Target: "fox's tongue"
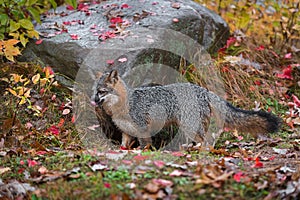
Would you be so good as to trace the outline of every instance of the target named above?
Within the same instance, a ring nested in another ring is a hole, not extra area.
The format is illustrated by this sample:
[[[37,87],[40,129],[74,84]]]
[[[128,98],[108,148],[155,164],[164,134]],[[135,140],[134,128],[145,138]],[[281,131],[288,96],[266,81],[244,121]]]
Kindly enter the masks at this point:
[[[92,106],[97,106],[97,103],[94,101],[90,101],[90,102]]]

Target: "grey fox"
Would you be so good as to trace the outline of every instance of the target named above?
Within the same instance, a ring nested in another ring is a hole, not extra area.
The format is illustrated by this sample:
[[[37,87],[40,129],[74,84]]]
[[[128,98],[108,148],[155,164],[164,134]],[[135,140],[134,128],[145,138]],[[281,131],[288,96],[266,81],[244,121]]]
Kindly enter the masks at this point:
[[[213,114],[217,119],[217,124],[226,127],[235,129],[238,131],[251,133],[255,137],[261,134],[278,131],[281,124],[281,119],[273,114],[262,111],[251,111],[239,109],[215,94],[202,87],[189,83],[178,83],[161,86],[160,85],[130,89],[121,78],[115,69],[102,75],[97,83],[94,93],[94,101],[111,117],[113,122],[122,131],[122,146],[128,147],[133,137],[137,137],[141,147],[151,144],[151,136],[159,131],[164,127],[174,123],[183,134],[187,137],[198,143],[203,143],[208,135],[208,128]]]

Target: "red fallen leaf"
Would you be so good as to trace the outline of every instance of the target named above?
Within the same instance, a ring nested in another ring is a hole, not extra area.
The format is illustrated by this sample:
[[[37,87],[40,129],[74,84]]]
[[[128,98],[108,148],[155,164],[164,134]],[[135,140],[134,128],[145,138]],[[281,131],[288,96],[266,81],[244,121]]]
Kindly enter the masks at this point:
[[[251,91],[255,91],[257,89],[253,86],[250,86],[249,89]]]
[[[84,11],[82,12],[88,11],[89,7],[90,6],[84,3],[79,3],[77,9],[79,11]]]
[[[184,171],[179,170],[175,170],[169,174],[171,177],[177,177],[182,176],[183,172]]]
[[[65,21],[64,20],[63,25],[71,25],[71,22],[69,21]]]
[[[50,132],[54,135],[59,135],[60,130],[59,129],[57,126],[54,125],[52,126],[47,130]]]
[[[110,65],[113,65],[114,64],[114,60],[107,60],[106,63]]]
[[[53,75],[54,73],[53,69],[49,66],[45,66],[47,67],[43,68],[43,72],[47,75],[45,76],[48,77],[48,75]]]
[[[39,93],[41,94],[39,95],[43,95],[45,91],[45,89],[43,88],[41,88]]]
[[[236,173],[235,173],[233,177],[236,182],[240,182],[242,177],[243,178],[246,176],[242,173],[244,172],[238,172]]]
[[[287,67],[283,69],[281,74],[276,74],[276,75],[278,78],[287,79],[293,80],[292,73],[292,66],[290,65],[288,66]]]
[[[264,50],[266,48],[262,45],[258,46],[260,47],[255,48],[255,50],[260,51]]]
[[[262,168],[263,167],[263,163],[261,162],[260,161],[258,157],[255,159],[255,164],[251,167],[254,168]]]
[[[175,156],[180,157],[185,156],[185,154],[181,152],[172,152],[172,155]]]
[[[153,163],[156,167],[160,168],[160,169],[164,167],[165,163],[166,162],[159,160],[155,160],[157,161],[153,161]]]
[[[172,186],[173,184],[174,183],[168,180],[162,179],[152,179],[152,182],[158,185],[165,187]]]
[[[104,41],[109,38],[113,38],[116,37],[115,33],[110,31],[107,31],[107,32],[100,34],[99,37],[98,37],[100,41]]]
[[[120,146],[120,150],[128,150],[128,148],[124,146]]]
[[[81,38],[76,34],[70,34],[71,39],[74,40],[79,40]]]
[[[34,160],[27,159],[29,160],[27,160],[28,164],[28,167],[33,167],[39,163]]]
[[[227,40],[226,44],[226,48],[227,48],[234,44],[237,40],[235,37],[231,37]]]
[[[25,168],[22,168],[18,169],[18,174],[22,174],[25,170]]]
[[[132,7],[127,4],[122,4],[121,7],[121,9],[130,8]]]
[[[285,55],[284,58],[287,59],[291,59],[292,57],[292,53],[289,53]]]
[[[272,156],[268,159],[271,161],[275,159],[275,156]]]
[[[116,28],[116,24],[111,24],[110,23],[109,28],[115,29]]]
[[[123,21],[121,17],[112,17],[110,20],[111,25],[112,24],[116,24],[124,22]]]
[[[38,45],[42,43],[44,41],[41,39],[39,40],[38,40],[34,43]]]
[[[75,123],[76,116],[74,115],[73,114],[71,121],[73,123]]]
[[[59,124],[58,122],[58,127],[62,127],[65,121],[63,118],[61,118]]]
[[[255,82],[254,80],[254,84],[260,86],[261,85],[261,81],[260,80],[256,80]]]
[[[59,110],[63,111],[61,110],[63,110],[65,106],[64,102],[63,101],[59,108]]]
[[[37,150],[36,155],[43,155],[47,154],[47,151],[38,151]]]
[[[292,95],[293,101],[296,105],[298,107],[300,107],[300,102],[299,98],[295,95],[294,94]]]
[[[158,5],[160,3],[158,2],[153,2],[152,5]]]
[[[106,188],[111,188],[111,184],[110,183],[106,183],[105,181],[104,186]]]
[[[67,5],[66,8],[68,10],[74,10],[74,7],[70,5]]]
[[[127,165],[131,165],[132,163],[132,161],[130,160],[122,160],[122,164],[123,163]]]
[[[150,156],[143,156],[139,154],[139,155],[134,156],[133,159],[138,161],[142,161],[148,158]]]

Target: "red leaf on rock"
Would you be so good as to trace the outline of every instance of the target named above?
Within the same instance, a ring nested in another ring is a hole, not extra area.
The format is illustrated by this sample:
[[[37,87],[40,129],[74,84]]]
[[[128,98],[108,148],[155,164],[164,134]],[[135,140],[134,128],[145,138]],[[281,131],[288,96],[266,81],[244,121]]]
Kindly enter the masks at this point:
[[[70,36],[72,39],[73,40],[79,40],[81,38],[76,34],[70,34]]]
[[[123,21],[121,17],[113,17],[110,19],[110,23],[113,24],[122,23]]]
[[[121,9],[127,8],[131,8],[132,7],[127,4],[122,4],[121,7]]]
[[[64,20],[63,25],[71,25],[71,22],[69,21],[65,21]]]
[[[279,78],[285,79],[289,79],[291,80],[293,79],[292,74],[292,66],[290,65],[288,66],[287,67],[283,69],[281,74],[277,74],[275,75]]]
[[[66,8],[68,10],[74,10],[74,7],[70,5],[67,5]]]
[[[34,43],[38,45],[42,43],[44,41],[41,39],[39,40],[38,40]]]
[[[89,6],[88,5],[83,3],[79,3],[79,4],[77,8],[78,11],[88,12]]]
[[[107,60],[106,63],[110,65],[114,64],[114,60]]]

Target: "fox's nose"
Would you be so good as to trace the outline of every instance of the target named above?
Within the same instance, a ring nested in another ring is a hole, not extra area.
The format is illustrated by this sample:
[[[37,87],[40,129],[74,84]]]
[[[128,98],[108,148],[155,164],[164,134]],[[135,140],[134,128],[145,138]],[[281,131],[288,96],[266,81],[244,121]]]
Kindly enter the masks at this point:
[[[101,102],[100,101],[100,99],[98,95],[94,95],[94,96],[93,100],[97,103]]]

